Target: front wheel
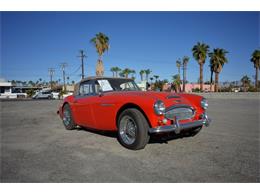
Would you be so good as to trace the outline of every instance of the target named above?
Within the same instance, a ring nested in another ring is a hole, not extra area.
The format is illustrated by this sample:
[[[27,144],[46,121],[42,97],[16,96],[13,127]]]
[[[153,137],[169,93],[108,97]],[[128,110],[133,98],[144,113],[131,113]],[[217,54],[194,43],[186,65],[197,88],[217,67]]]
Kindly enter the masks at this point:
[[[71,130],[75,128],[76,126],[75,122],[74,122],[71,109],[69,105],[70,104],[65,104],[63,108],[62,119],[63,119],[63,123],[64,125],[67,130]]]
[[[148,142],[150,137],[149,136],[148,132],[149,126],[147,121],[143,114],[138,110],[133,108],[129,108],[131,109],[127,109],[120,114],[118,121],[118,139],[121,144],[125,147],[129,149],[136,150],[143,149],[146,145]]]

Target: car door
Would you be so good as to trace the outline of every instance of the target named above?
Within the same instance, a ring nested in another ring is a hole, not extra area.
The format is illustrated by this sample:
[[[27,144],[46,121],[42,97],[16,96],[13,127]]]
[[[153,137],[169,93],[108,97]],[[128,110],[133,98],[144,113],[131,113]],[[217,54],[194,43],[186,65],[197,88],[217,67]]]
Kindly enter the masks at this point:
[[[115,117],[116,119],[116,108],[117,110],[116,102],[115,98],[107,93],[103,92],[98,82],[96,80],[94,83],[94,89],[96,96],[95,102],[92,104],[94,121],[95,121],[95,128],[105,130],[115,130],[116,128]]]
[[[75,115],[74,113],[75,120],[79,126],[80,125],[86,127],[95,128],[94,124],[95,124],[93,116],[93,110],[92,105],[95,101],[96,97],[93,91],[93,82],[91,81],[86,81],[82,83],[81,83],[79,87],[79,94],[76,94],[74,97],[74,103]]]

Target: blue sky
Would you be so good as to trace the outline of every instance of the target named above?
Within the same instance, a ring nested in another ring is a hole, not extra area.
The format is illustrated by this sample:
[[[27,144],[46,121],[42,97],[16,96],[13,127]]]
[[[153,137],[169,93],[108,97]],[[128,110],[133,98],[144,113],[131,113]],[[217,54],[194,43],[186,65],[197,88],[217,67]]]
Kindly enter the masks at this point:
[[[186,55],[190,57],[187,72],[187,80],[191,82],[197,81],[199,76],[199,66],[192,56],[191,48],[199,41],[209,44],[211,49],[219,47],[229,51],[228,57],[229,63],[225,64],[220,76],[220,81],[239,80],[245,73],[251,78],[256,73],[249,59],[253,51],[260,47],[260,16],[259,12],[1,12],[1,77],[10,80],[36,80],[40,78],[49,81],[48,68],[55,68],[54,80],[61,78],[61,71],[59,64],[63,62],[69,63],[66,71],[71,80],[79,81],[81,72],[78,68],[80,64],[78,49],[83,49],[88,53],[85,65],[85,72],[86,76],[94,75],[97,56],[95,48],[91,45],[90,40],[97,32],[104,32],[110,39],[110,50],[104,56],[105,75],[111,76],[110,68],[114,66],[135,69],[137,73],[137,80],[141,80],[138,71],[149,68],[153,71],[152,75],[159,75],[161,79],[170,79],[172,75],[177,74],[176,60]],[[210,61],[207,59],[204,68],[204,80],[209,80],[210,74],[208,66]]]

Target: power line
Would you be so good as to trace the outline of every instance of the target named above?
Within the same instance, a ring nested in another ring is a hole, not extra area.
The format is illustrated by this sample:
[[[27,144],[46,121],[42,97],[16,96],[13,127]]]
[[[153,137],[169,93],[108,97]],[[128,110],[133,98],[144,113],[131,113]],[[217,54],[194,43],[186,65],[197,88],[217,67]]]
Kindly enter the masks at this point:
[[[77,69],[68,75],[68,76],[72,76],[75,75],[76,71],[77,73],[81,67],[81,64]],[[80,75],[81,77],[81,74]]]

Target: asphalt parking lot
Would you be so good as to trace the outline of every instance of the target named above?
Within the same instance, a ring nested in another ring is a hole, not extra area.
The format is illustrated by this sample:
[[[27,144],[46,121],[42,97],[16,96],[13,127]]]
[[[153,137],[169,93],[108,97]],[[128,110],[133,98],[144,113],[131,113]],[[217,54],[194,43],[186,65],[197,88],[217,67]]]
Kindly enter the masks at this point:
[[[113,134],[101,134],[83,129],[68,131],[64,127],[56,112],[59,102],[58,100],[34,101],[7,101],[1,102],[1,151],[0,155],[1,159],[1,182],[256,182],[260,182],[259,133],[259,106],[260,100],[254,99],[223,99],[213,98],[208,100],[210,105],[208,113],[213,120],[211,126],[203,129],[200,133],[193,137],[178,137],[168,141],[155,140],[148,144],[144,150],[135,151],[127,150],[120,145]]]

